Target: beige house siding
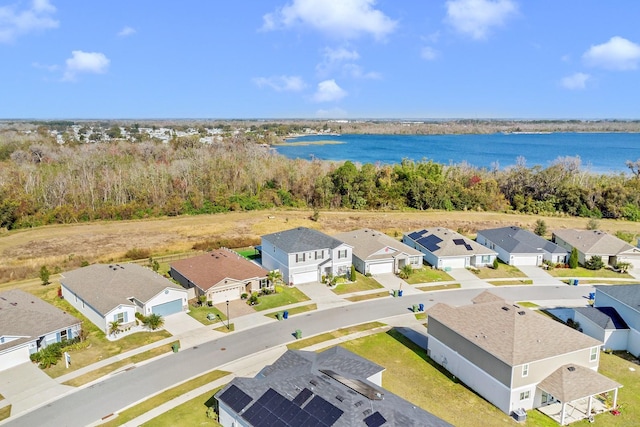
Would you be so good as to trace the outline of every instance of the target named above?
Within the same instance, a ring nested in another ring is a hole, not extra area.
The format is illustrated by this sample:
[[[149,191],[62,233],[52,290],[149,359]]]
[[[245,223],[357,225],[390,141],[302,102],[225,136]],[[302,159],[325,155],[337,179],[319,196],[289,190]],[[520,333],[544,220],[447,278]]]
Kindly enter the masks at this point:
[[[513,377],[512,388],[516,388],[525,386],[529,384],[537,384],[551,374],[560,366],[568,364],[574,364],[583,366],[597,371],[599,359],[599,347],[595,362],[590,360],[591,348],[586,348],[576,352],[568,353],[554,357],[529,363],[528,376],[522,377],[523,365],[514,366],[513,371]]]

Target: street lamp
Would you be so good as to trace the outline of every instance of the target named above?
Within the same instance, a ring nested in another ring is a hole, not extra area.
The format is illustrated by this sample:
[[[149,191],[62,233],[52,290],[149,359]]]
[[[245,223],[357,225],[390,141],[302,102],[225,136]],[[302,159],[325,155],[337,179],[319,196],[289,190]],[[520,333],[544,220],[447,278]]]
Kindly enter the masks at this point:
[[[230,324],[229,307],[229,300],[226,301],[227,313],[227,327],[229,331],[230,329]]]

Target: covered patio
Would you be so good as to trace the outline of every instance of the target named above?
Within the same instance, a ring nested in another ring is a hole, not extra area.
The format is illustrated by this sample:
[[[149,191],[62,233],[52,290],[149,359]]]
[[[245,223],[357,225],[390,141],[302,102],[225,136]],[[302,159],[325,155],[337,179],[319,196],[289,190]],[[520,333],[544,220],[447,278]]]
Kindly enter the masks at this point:
[[[608,411],[617,407],[617,400],[618,390],[622,385],[588,368],[578,365],[568,364],[558,369],[538,384],[538,388],[548,395],[553,396],[555,402],[536,409],[553,419],[561,425],[566,425],[583,419],[587,419],[600,413]],[[609,399],[611,392],[613,392],[612,400]]]

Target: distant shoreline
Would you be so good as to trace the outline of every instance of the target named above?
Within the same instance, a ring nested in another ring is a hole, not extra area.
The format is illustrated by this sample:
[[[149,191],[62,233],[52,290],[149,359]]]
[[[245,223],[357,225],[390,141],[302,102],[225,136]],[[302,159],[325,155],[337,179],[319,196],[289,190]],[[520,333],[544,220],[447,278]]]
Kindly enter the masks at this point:
[[[345,141],[328,140],[312,141],[302,141],[286,142],[297,137],[292,137],[290,138],[285,138],[284,142],[271,144],[274,146],[298,146],[321,145],[334,145],[345,144]],[[310,136],[308,135],[302,135],[305,136]]]

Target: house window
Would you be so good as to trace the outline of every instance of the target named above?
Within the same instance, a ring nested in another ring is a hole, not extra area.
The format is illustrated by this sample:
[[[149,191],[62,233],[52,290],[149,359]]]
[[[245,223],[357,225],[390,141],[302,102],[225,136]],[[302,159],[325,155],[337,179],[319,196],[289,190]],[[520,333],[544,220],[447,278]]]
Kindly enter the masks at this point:
[[[529,368],[529,364],[524,364],[522,367],[522,377],[527,377],[528,375]]]
[[[320,250],[315,252],[315,258],[316,260],[325,258],[324,257],[324,250]]]
[[[62,342],[67,340],[68,338],[67,334],[67,330],[62,330],[60,333],[60,339]]]
[[[489,263],[490,261],[490,256],[488,255],[483,255],[481,259],[481,262],[485,264]]]
[[[259,284],[259,288],[262,289],[267,288],[268,286],[268,280],[266,279],[261,279]]]
[[[598,357],[598,347],[593,347],[591,348],[590,357],[590,361],[597,361]]]
[[[345,249],[343,250],[339,250],[338,253],[338,259],[347,258],[347,250]]]
[[[125,319],[125,317],[124,312],[119,312],[121,313],[116,313],[114,316],[114,321],[121,323],[124,323]]]
[[[529,399],[530,395],[530,391],[526,390],[528,391],[522,392],[520,394],[520,400],[524,400]]]
[[[296,254],[296,261],[297,263],[304,262],[306,259],[306,254],[304,253],[300,254]]]

